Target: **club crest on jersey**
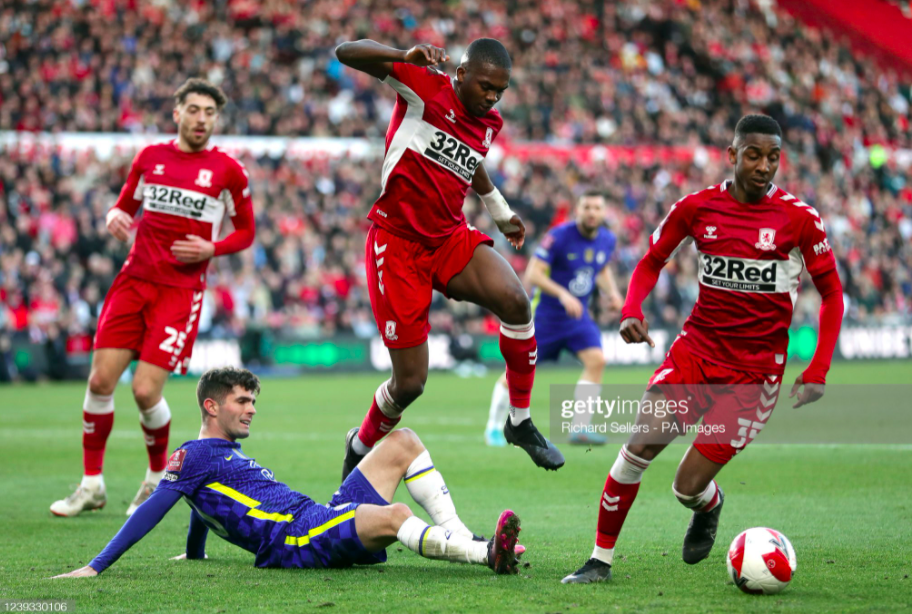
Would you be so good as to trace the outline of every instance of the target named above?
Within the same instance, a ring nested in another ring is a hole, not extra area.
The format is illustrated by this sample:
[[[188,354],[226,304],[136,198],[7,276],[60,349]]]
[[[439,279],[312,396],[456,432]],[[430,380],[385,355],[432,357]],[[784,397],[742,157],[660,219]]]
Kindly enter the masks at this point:
[[[776,249],[776,245],[774,243],[776,231],[774,229],[766,228],[762,228],[759,232],[759,240],[755,245],[756,248],[765,251],[771,251]]]
[[[387,321],[385,327],[385,335],[388,340],[393,341],[398,339],[396,332],[396,321]]]
[[[714,226],[706,226],[706,234],[704,234],[704,238],[711,239],[715,239],[719,237],[715,233],[718,227]]]
[[[450,109],[448,113],[445,116],[446,119],[452,123],[456,124],[456,118],[454,109]]]
[[[198,177],[194,183],[198,186],[207,188],[212,186],[213,171],[206,169],[200,169]]]
[[[152,174],[157,175],[164,175],[165,164],[156,164]]]
[[[487,128],[482,146],[486,148],[490,148],[492,144],[493,138],[493,128]]]
[[[586,263],[590,263],[593,261],[594,257],[594,250],[590,248],[587,248],[584,252],[584,259]]]

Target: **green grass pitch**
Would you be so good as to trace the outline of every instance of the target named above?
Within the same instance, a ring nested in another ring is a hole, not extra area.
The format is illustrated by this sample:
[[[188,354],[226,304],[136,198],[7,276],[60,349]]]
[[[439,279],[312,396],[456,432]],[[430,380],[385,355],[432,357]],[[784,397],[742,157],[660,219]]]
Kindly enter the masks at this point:
[[[169,561],[183,550],[190,509],[181,502],[156,529],[99,578],[51,581],[46,578],[87,564],[123,524],[125,510],[144,473],[146,454],[128,386],[119,386],[116,396],[117,414],[104,468],[109,500],[106,509],[70,520],[51,517],[48,504],[69,493],[81,475],[80,420],[84,384],[1,387],[0,466],[2,533],[0,553],[0,599],[69,599],[80,612],[297,612],[318,609],[345,612],[566,612],[835,612],[910,611],[912,607],[912,445],[876,446],[752,445],[719,475],[727,496],[716,547],[710,558],[693,568],[680,561],[680,546],[690,514],[672,496],[669,485],[684,448],[674,445],[658,458],[647,474],[618,545],[612,583],[584,586],[560,585],[560,579],[583,563],[591,550],[601,488],[621,441],[600,449],[564,448],[568,464],[556,474],[536,469],[521,449],[484,447],[482,434],[495,373],[482,378],[461,379],[451,374],[431,373],[425,395],[407,411],[402,424],[418,431],[448,483],[462,518],[474,531],[489,534],[499,511],[510,506],[522,517],[527,566],[515,577],[496,577],[485,568],[428,561],[392,546],[386,565],[340,570],[261,570],[253,567],[253,556],[209,534],[209,561]],[[363,415],[382,374],[320,375],[265,381],[251,435],[243,449],[294,488],[325,502],[338,485],[344,435]],[[789,589],[775,597],[741,595],[726,576],[726,547],[737,533],[751,526],[770,526],[785,532],[797,549],[798,571]],[[876,383],[909,382],[910,362],[835,364],[829,382],[871,384],[872,404],[864,412],[876,412]],[[173,412],[172,447],[197,436],[200,414],[194,403],[194,381],[171,381],[165,391]],[[573,384],[578,371],[539,369],[532,411],[547,406],[548,384]],[[613,368],[606,373],[606,384],[645,383],[650,370]],[[783,399],[776,412],[819,411],[814,405],[796,411]],[[400,488],[395,499],[411,503],[405,488]],[[784,380],[791,383],[799,369],[792,366]],[[540,409],[537,422],[545,429],[548,421]]]

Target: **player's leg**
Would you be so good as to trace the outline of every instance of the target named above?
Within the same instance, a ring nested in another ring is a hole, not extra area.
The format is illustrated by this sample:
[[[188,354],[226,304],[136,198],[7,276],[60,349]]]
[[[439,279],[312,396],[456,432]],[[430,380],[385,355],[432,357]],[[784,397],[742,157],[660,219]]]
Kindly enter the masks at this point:
[[[51,506],[51,512],[57,516],[74,516],[82,511],[102,508],[106,502],[106,491],[103,475],[103,466],[107,440],[113,427],[114,413],[114,404],[113,395],[119,378],[135,356],[135,351],[127,349],[104,348],[94,351],[83,407],[83,459],[84,473],[80,485],[74,493],[65,499],[54,502]]]
[[[682,552],[682,557],[685,563],[696,564],[708,556],[714,544],[725,495],[714,479],[725,464],[712,460],[699,451],[695,446],[690,446],[684,456],[677,470],[672,488],[677,499],[687,508],[694,511],[685,536]]]
[[[509,402],[508,387],[506,377],[505,371],[495,383],[493,391],[488,421],[485,430],[485,443],[490,446],[501,447],[507,445],[503,435],[503,426],[507,418],[509,411]]]
[[[164,471],[167,460],[171,413],[167,402],[163,395],[163,389],[170,372],[162,367],[140,360],[132,381],[132,391],[138,410],[149,460],[149,464],[144,478],[139,490],[125,513],[130,516],[152,493],[164,475]]]
[[[58,516],[74,516],[85,510],[102,508],[106,501],[105,488],[102,471],[107,439],[113,427],[114,409],[113,394],[120,377],[141,349],[145,326],[141,314],[143,307],[148,300],[147,283],[124,275],[118,275],[106,296],[94,342],[93,358],[83,408],[83,454],[84,476],[76,492],[65,499],[57,501],[51,506],[52,513]]]
[[[348,475],[372,449],[379,440],[392,431],[400,421],[405,408],[421,395],[427,380],[429,359],[427,340],[417,346],[399,349],[388,348],[392,364],[392,377],[380,385],[375,393],[373,401],[369,410],[358,429],[350,431],[347,439],[342,479],[344,480]]]
[[[642,411],[646,407],[653,408],[666,405],[666,396],[656,388],[649,388],[642,398],[636,421],[637,429],[620,451],[607,477],[600,500],[595,546],[590,559],[578,570],[563,579],[562,583],[591,583],[610,579],[615,545],[630,509],[636,498],[643,474],[657,455],[676,438],[678,433],[677,422],[674,416],[666,412]]]
[[[602,377],[605,364],[604,355],[600,343],[596,346],[585,347],[575,353],[583,365],[583,370],[576,386],[574,396],[575,401],[585,402],[600,395]],[[605,445],[608,438],[601,434],[588,432],[593,414],[587,413],[575,413],[573,420],[573,434],[570,438],[570,443],[577,445]],[[596,335],[600,334],[597,328],[593,323]]]
[[[530,303],[526,292],[511,266],[489,245],[482,243],[475,245],[472,256],[462,270],[446,281],[446,293],[450,297],[475,303],[492,312],[501,319],[500,349],[506,363],[506,375],[510,400],[510,419],[505,424],[504,435],[507,441],[524,449],[537,465],[554,471],[564,465],[564,458],[560,451],[539,432],[530,419],[530,400],[537,358],[537,347]]]
[[[342,474],[343,481],[378,441],[393,429],[400,420],[404,409],[423,393],[428,371],[428,357],[427,336],[429,329],[428,314],[432,296],[431,266],[432,254],[422,245],[393,235],[374,225],[368,233],[365,250],[367,281],[372,311],[383,341],[389,351],[392,365],[392,377],[378,387],[368,411],[359,429],[347,439]]]
[[[435,468],[429,452],[414,431],[405,428],[394,431],[369,453],[357,467],[358,471],[384,500],[391,501],[400,482],[404,481],[410,495],[429,515],[434,524],[469,538],[474,535],[460,520],[450,493],[441,473]],[[345,480],[356,479],[354,475]]]

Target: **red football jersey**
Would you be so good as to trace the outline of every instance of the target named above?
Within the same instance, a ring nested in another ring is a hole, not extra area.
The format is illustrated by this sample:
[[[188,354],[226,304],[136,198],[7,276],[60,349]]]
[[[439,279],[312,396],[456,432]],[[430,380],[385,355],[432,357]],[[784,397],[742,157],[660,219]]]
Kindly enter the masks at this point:
[[[367,217],[390,233],[436,248],[465,220],[462,210],[465,196],[477,167],[481,164],[504,123],[500,115],[494,108],[483,117],[476,117],[468,113],[457,96],[450,77],[433,68],[394,62],[392,70],[384,82],[397,91],[397,100],[386,138],[386,150],[382,171],[382,192]]]
[[[730,181],[684,197],[675,204],[651,237],[648,257],[666,263],[683,244],[695,243],[698,255],[699,297],[677,341],[699,357],[737,369],[772,374],[781,373],[785,367],[789,330],[801,272],[806,269],[812,277],[817,277],[837,267],[822,222],[816,210],[773,184],[760,203],[746,204],[735,200],[727,190]],[[643,317],[631,311],[623,317]]]
[[[213,145],[200,152],[188,153],[180,150],[175,141],[147,146],[135,158],[129,175],[115,206],[133,215],[141,205],[143,209],[135,241],[121,272],[146,280],[172,286],[200,289],[205,288],[205,273],[209,262],[182,263],[171,254],[172,243],[193,234],[215,242],[225,215],[236,217],[240,211],[248,218],[252,218],[252,204],[246,171],[241,163]]]

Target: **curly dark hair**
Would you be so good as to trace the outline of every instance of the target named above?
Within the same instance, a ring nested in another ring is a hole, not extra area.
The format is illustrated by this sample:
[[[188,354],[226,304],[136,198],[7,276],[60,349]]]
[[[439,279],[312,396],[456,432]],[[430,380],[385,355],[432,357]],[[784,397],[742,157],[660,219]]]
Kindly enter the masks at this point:
[[[220,404],[224,402],[228,394],[232,392],[235,386],[239,386],[249,392],[258,395],[260,391],[260,383],[258,377],[248,370],[234,367],[222,367],[208,370],[201,376],[197,388],[197,400],[204,419],[207,414],[204,407],[205,399],[212,399]]]
[[[182,84],[178,90],[174,93],[175,105],[182,105],[186,100],[187,96],[194,93],[210,97],[216,103],[217,109],[220,112],[228,102],[227,97],[221,89],[205,80],[200,78],[190,78]]]

